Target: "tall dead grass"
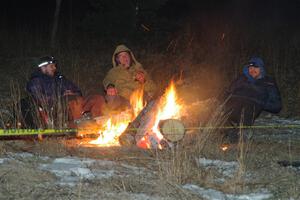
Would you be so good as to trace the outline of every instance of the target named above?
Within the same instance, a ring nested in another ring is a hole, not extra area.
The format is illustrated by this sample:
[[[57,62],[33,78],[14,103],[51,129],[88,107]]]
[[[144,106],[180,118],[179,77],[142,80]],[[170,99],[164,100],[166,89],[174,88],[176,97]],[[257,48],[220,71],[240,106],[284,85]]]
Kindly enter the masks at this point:
[[[212,155],[219,151],[219,145],[221,140],[219,127],[221,127],[224,123],[225,118],[222,112],[222,106],[218,106],[211,116],[210,120],[204,124],[199,122],[199,130],[187,133],[185,141],[179,143],[174,146],[174,148],[169,149],[163,153],[159,152],[156,154],[157,162],[158,162],[159,176],[162,181],[166,181],[171,182],[175,184],[182,184],[190,182],[196,182],[200,183],[202,174],[203,173],[196,163],[196,159],[204,155],[204,149],[207,149],[211,147],[210,152]]]

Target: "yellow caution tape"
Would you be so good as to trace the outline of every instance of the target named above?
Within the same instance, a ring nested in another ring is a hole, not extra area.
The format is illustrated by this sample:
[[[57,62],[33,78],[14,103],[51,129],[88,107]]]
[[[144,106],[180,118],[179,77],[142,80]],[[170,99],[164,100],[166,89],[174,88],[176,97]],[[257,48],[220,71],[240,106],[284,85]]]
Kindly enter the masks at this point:
[[[77,130],[75,129],[0,129],[0,136],[17,136],[34,135],[40,135],[38,134],[47,135],[52,135],[57,134],[68,133],[77,132]]]
[[[294,129],[300,129],[300,124],[292,124],[288,125],[261,125],[243,126],[213,126],[195,127],[187,127],[186,130],[196,130],[213,129],[272,129],[270,128],[277,129],[283,128]]]
[[[37,135],[50,135],[61,134],[76,133],[79,131],[90,131],[88,132],[92,131],[88,129],[0,129],[0,136],[16,136]],[[269,128],[278,129],[282,128],[295,129],[300,129],[300,124],[291,124],[287,125],[263,125],[243,126],[213,126],[193,127],[186,127],[185,130],[196,130],[215,129],[271,129]],[[130,128],[126,130],[128,131],[133,130],[137,130],[137,128]],[[98,131],[97,130],[96,132],[94,128],[95,133],[96,135]]]

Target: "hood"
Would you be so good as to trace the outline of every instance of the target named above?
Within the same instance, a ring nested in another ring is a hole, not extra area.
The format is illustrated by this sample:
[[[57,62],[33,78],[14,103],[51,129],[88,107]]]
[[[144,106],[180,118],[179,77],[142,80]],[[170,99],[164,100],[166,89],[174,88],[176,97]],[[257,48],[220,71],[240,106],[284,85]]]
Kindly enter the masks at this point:
[[[264,63],[262,59],[258,57],[252,57],[249,61],[247,65],[245,65],[243,69],[243,73],[247,78],[250,82],[254,82],[257,80],[255,79],[251,76],[250,77],[249,71],[248,69],[250,64],[251,64],[260,68],[261,74],[259,78],[257,79],[261,79],[264,78],[266,73],[265,70]]]
[[[132,59],[132,64],[135,65],[141,65],[136,59],[134,55],[131,50],[127,47],[125,45],[121,44],[122,45],[118,45],[115,50],[112,57],[112,61],[113,67],[116,67],[117,66],[116,59],[116,55],[121,52],[124,52],[125,51],[129,53]]]

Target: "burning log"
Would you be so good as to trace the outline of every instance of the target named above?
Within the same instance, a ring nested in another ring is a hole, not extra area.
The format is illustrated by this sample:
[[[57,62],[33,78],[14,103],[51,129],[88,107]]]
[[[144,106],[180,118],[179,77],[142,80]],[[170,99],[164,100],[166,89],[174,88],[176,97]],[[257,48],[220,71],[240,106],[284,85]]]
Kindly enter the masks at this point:
[[[183,137],[184,133],[184,128],[183,124],[179,121],[172,119],[179,119],[181,115],[181,110],[182,106],[178,103],[178,99],[176,93],[175,86],[172,81],[170,85],[166,90],[163,96],[161,96],[155,100],[149,102],[134,120],[121,135],[119,138],[120,145],[132,145],[136,144],[139,148],[153,148],[151,149],[159,148],[168,147],[172,146],[172,141],[177,141]],[[164,132],[166,136],[165,136],[161,133]],[[159,125],[161,121],[161,127]],[[169,138],[169,141],[166,139]]]
[[[185,128],[183,124],[180,120],[176,119],[169,119],[160,121],[159,126],[160,131],[164,137],[162,138],[158,138],[153,134],[152,129],[154,125],[156,120],[155,116],[157,113],[159,103],[161,99],[150,101],[146,106],[140,113],[133,122],[131,122],[125,131],[121,135],[119,138],[120,145],[129,146],[133,145],[138,144],[138,146],[142,146],[143,139],[147,138],[150,142],[150,148],[156,148],[160,145],[165,147],[170,146],[169,142],[176,142],[182,139],[185,133]]]
[[[120,144],[126,146],[136,145],[136,141],[137,141],[142,138],[149,127],[150,129],[152,125],[153,127],[156,112],[158,104],[160,100],[161,99],[157,99],[149,102],[143,109],[139,114],[128,126],[124,132],[120,135],[119,140]]]

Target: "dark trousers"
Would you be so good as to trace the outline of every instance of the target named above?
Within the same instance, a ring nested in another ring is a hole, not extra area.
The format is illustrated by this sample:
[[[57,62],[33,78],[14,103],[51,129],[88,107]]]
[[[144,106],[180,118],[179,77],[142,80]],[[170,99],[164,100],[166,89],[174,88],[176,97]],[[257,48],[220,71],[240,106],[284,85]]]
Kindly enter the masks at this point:
[[[252,126],[254,123],[255,119],[259,116],[262,111],[262,107],[256,103],[245,99],[239,98],[230,98],[225,104],[224,108],[227,119],[225,123],[225,126],[231,126],[234,128],[230,129],[225,129],[223,132],[222,130],[225,141],[230,143],[234,143],[238,142],[239,136],[239,132],[240,130],[233,127],[237,126]],[[244,137],[245,139],[245,134]]]
[[[38,128],[37,117],[37,108],[34,101],[29,97],[27,97],[22,99],[21,99],[20,103],[21,113],[21,119],[20,121],[22,125],[22,128]]]
[[[262,107],[258,104],[249,100],[241,98],[230,98],[225,104],[225,113],[228,117],[227,119],[227,123],[232,124],[249,126],[253,125],[254,121],[259,116],[262,111]]]

